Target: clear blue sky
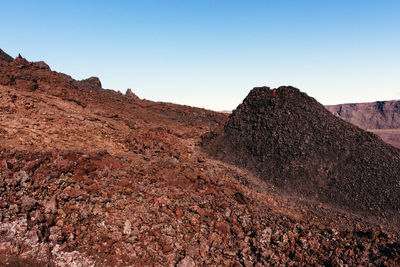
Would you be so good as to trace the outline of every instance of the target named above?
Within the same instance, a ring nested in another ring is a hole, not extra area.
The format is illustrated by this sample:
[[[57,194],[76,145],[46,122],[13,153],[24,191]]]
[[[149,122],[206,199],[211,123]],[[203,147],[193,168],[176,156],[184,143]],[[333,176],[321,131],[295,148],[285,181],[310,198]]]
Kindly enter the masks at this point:
[[[218,110],[234,109],[254,86],[294,85],[325,104],[395,99],[400,99],[400,0],[378,0],[293,0],[257,1],[213,0],[73,1],[26,1],[10,0],[1,2],[0,30],[0,48],[15,57],[19,52],[30,61],[44,60],[55,70],[69,74],[77,79],[99,76],[104,87],[124,92],[129,87],[141,98],[178,103]]]

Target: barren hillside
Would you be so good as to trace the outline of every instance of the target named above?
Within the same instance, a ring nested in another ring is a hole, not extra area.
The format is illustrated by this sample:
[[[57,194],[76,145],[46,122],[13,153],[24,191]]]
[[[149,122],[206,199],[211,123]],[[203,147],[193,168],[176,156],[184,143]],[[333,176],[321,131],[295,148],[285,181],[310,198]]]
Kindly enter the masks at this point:
[[[186,106],[142,100],[129,91],[126,95],[102,88],[98,78],[77,81],[67,75],[52,71],[44,62],[28,62],[25,58],[10,59],[2,54],[0,63],[0,266],[102,266],[259,266],[285,264],[290,265],[351,265],[371,263],[377,265],[398,265],[400,255],[399,238],[390,222],[378,216],[373,221],[348,209],[323,202],[318,198],[299,196],[262,179],[277,174],[276,168],[266,169],[262,177],[239,164],[235,165],[210,157],[199,145],[202,136],[213,131],[217,132],[233,123],[228,115]],[[298,129],[286,129],[296,134]],[[386,149],[396,155],[397,150]]]

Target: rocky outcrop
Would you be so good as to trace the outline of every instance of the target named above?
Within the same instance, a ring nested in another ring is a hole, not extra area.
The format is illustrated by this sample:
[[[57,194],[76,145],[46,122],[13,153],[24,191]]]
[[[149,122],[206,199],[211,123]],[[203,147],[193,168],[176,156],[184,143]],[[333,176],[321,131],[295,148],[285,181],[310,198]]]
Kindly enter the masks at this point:
[[[88,90],[98,90],[102,89],[102,85],[100,79],[97,77],[90,77],[90,78],[83,80],[82,79],[79,83],[79,85]]]
[[[267,87],[260,87],[252,90],[243,102],[231,115],[229,120],[222,131],[204,137],[204,143],[207,150],[216,158],[251,169],[262,178],[284,189],[353,211],[397,218],[400,207],[399,179],[400,175],[400,150],[385,143],[378,137],[334,116],[314,99],[292,87],[282,87],[273,90]]]
[[[380,101],[368,103],[358,103],[348,104],[332,105],[324,106],[335,115],[347,121],[364,129],[387,129],[400,128],[400,100],[395,100],[391,101]]]
[[[125,94],[126,96],[134,99],[139,99],[139,98],[135,93],[134,94],[130,88],[128,88]]]
[[[51,70],[48,64],[47,64],[43,61],[37,61],[39,62],[34,62],[33,65],[38,68],[44,70],[49,70],[49,71]]]

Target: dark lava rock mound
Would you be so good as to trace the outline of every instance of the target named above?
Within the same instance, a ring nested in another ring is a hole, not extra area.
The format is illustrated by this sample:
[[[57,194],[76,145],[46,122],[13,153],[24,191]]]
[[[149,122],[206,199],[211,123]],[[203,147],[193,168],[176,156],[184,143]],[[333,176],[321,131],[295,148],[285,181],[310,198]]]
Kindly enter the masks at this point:
[[[231,115],[227,124],[220,131],[203,136],[203,146],[213,157],[250,169],[262,178],[286,190],[304,195],[321,202],[333,204],[349,211],[353,211],[386,217],[394,220],[396,225],[400,225],[400,221],[397,215],[400,207],[400,150],[385,143],[378,137],[336,117],[315,100],[293,87],[282,87],[272,90],[266,86],[253,89],[245,99]]]

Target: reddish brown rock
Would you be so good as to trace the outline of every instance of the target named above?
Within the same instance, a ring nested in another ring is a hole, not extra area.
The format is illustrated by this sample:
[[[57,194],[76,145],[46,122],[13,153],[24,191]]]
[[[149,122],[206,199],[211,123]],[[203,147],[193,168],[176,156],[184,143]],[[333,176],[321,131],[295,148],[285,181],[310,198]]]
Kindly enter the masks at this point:
[[[21,57],[11,62],[0,60],[0,148],[0,253],[15,256],[17,264],[24,266],[22,259],[41,259],[44,266],[149,266],[153,265],[172,266],[222,266],[321,265],[378,265],[389,264],[396,266],[399,261],[399,236],[386,231],[391,225],[386,224],[379,228],[371,221],[344,211],[339,212],[324,202],[321,208],[315,208],[319,202],[309,202],[304,198],[283,194],[280,189],[266,183],[243,168],[210,158],[198,145],[202,135],[225,124],[228,115],[202,109],[138,99],[110,90],[104,90],[96,79],[84,82],[73,80],[70,76],[55,72],[43,64],[29,62]],[[17,81],[36,81],[38,87],[33,92]]]
[[[181,260],[177,265],[179,267],[195,267],[196,265],[194,261],[191,257],[187,256]]]
[[[225,235],[230,234],[230,228],[228,224],[224,222],[216,222],[215,225],[215,227],[220,233]]]
[[[0,49],[0,60],[8,62],[12,62],[14,59],[3,51],[4,50]]]

